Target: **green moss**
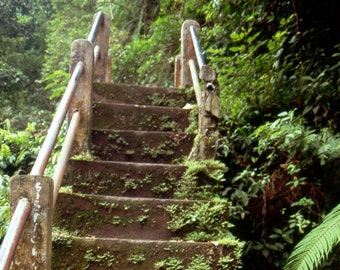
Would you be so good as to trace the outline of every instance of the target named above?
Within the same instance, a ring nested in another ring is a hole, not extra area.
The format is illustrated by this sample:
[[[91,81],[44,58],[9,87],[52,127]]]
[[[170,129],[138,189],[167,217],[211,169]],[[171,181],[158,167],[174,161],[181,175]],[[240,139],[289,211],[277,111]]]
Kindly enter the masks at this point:
[[[93,161],[94,159],[93,155],[89,153],[84,154],[76,155],[72,156],[72,160],[78,160],[89,161]]]
[[[111,210],[119,207],[119,204],[112,202],[103,201],[99,201],[95,204],[97,204],[102,207],[108,209],[110,209]]]
[[[206,259],[203,255],[196,255],[192,260],[186,269],[187,270],[211,270],[211,261]]]
[[[229,265],[233,265],[236,267],[234,268],[242,269],[242,263],[241,256],[242,256],[245,243],[236,239],[233,235],[229,234],[222,238],[217,241],[218,244],[225,247],[229,247],[234,251],[229,255],[227,255],[220,258],[218,262],[218,266],[220,270],[228,269]]]
[[[203,240],[196,237],[202,237],[206,240],[215,240],[222,234],[227,233],[229,222],[228,224],[229,206],[224,200],[210,202],[212,201],[202,201],[196,202],[190,207],[185,207],[182,205],[168,205],[165,209],[170,216],[170,219],[167,224],[168,229],[173,232],[181,231],[186,233],[186,240]],[[194,239],[190,239],[190,236],[196,238]],[[195,234],[191,233],[195,231]]]
[[[121,224],[121,220],[119,216],[114,216],[112,219],[111,224],[116,225],[120,225]]]
[[[146,259],[144,254],[134,254],[129,256],[128,261],[132,263],[133,265],[140,264],[140,263],[145,261]]]
[[[170,257],[170,258],[160,261],[156,263],[155,262],[154,269],[157,270],[180,270],[184,269],[183,262],[183,261],[179,259],[174,257]]]
[[[61,186],[59,190],[59,192],[64,193],[73,193],[73,186],[69,185],[65,186]]]
[[[137,222],[138,222],[142,225],[146,224],[149,219],[149,215],[141,215],[137,217]]]
[[[224,174],[227,169],[225,165],[219,161],[211,160],[203,160],[199,161],[186,161],[185,164],[187,168],[185,172],[179,182],[178,187],[175,191],[175,197],[182,199],[210,199],[218,196],[219,191],[221,188],[224,181]]]
[[[161,155],[171,156],[175,154],[174,150],[178,145],[178,143],[176,143],[172,140],[167,140],[163,143],[161,143],[156,146],[151,146],[146,143],[147,142],[142,142],[143,151],[142,154],[144,156],[151,156],[152,158],[156,158]]]
[[[198,130],[198,107],[197,105],[193,105],[190,111],[189,117],[189,121],[190,125],[187,127],[185,131],[186,133],[197,134]]]
[[[84,258],[86,262],[86,265],[81,269],[83,270],[90,269],[92,264],[103,266],[101,267],[106,267],[108,268],[113,266],[116,262],[117,258],[109,252],[102,252],[99,248],[96,250],[90,249],[85,252]]]

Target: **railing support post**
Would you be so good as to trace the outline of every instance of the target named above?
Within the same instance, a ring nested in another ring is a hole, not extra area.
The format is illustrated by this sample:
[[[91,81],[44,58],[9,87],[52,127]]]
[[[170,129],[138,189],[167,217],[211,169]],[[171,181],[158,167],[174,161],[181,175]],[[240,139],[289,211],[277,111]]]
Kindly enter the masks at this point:
[[[80,80],[77,87],[71,103],[69,112],[68,117],[69,123],[74,112],[79,111],[81,117],[80,121],[74,142],[72,154],[85,154],[89,153],[90,145],[90,136],[92,121],[92,103],[93,73],[93,67],[94,55],[93,57],[94,46],[91,42],[85,39],[78,39],[73,42],[71,48],[71,59],[70,74],[72,74],[78,62],[84,62],[84,70]]]
[[[96,64],[94,71],[94,81],[101,82],[110,82],[111,80],[111,61],[110,56],[108,52],[110,33],[110,20],[111,20],[109,16],[105,14],[103,14],[103,18],[101,27],[99,29],[97,37],[94,43],[95,46],[99,46],[100,50],[99,58]],[[96,17],[95,15],[94,19],[94,21]]]
[[[192,86],[191,75],[189,65],[189,60],[192,59],[195,61],[196,68],[198,67],[193,44],[190,30],[191,26],[193,26],[198,37],[199,35],[200,27],[197,21],[191,20],[187,20],[182,24],[181,35],[181,50],[180,63],[176,63],[175,74],[175,87],[177,88],[181,87],[184,88]]]
[[[50,270],[51,266],[52,240],[52,214],[53,208],[51,199],[53,195],[53,180],[48,177],[27,175],[29,176],[15,176],[11,178],[10,187],[10,197],[11,213],[13,213],[19,200],[26,197],[31,205],[31,211],[28,217],[15,253],[11,268],[12,270],[27,269]]]
[[[200,160],[215,159],[217,152],[217,144],[219,137],[218,124],[220,116],[220,109],[219,86],[217,82],[217,75],[215,70],[209,66],[204,65],[200,71],[199,77],[204,83],[204,87],[201,93],[201,104],[198,108],[198,139],[191,152],[189,156],[189,160]]]
[[[175,68],[175,87],[179,88],[181,87],[186,88],[194,85],[194,88],[198,106],[198,137],[195,141],[195,144],[189,156],[189,160],[200,160],[213,159],[216,157],[217,149],[217,144],[219,136],[218,127],[218,123],[220,116],[220,109],[219,86],[217,80],[217,75],[215,70],[209,66],[205,65],[199,42],[199,38],[200,26],[195,20],[187,20],[182,24],[181,37],[181,55],[176,57]],[[198,77],[203,81],[204,87],[201,92]],[[199,70],[199,77],[197,74],[196,70]]]

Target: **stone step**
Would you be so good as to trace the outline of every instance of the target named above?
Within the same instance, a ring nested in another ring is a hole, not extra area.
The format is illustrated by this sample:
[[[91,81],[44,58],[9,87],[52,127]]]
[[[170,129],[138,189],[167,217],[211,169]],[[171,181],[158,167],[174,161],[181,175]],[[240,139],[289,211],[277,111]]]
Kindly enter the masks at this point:
[[[160,106],[175,107],[182,107],[189,103],[195,103],[193,92],[189,94],[186,93],[185,90],[169,88],[157,87],[150,87],[134,85],[122,84],[94,83],[94,89],[93,98],[94,102],[99,103],[110,103],[133,104]]]
[[[170,107],[135,105],[100,103],[94,103],[93,114],[93,129],[105,129],[128,130],[159,131],[163,131],[184,132],[189,125],[189,119],[190,110]]]
[[[102,160],[136,162],[171,163],[190,154],[193,143],[193,136],[185,133],[138,131],[108,130],[92,130],[92,154]]]
[[[72,186],[73,192],[78,193],[107,195],[116,196],[139,197],[169,198],[173,197],[174,190],[179,180],[185,171],[186,167],[178,165],[142,163],[122,162],[92,161],[70,160],[63,182],[63,186]]]
[[[164,199],[146,198],[135,198],[67,193],[60,193],[56,205],[54,212],[54,226],[58,227],[71,233],[76,232],[80,236],[103,238],[138,239],[158,240],[183,239],[192,240],[213,239],[214,235],[219,234],[227,234],[227,223],[229,212],[229,204],[225,201],[203,201]]]
[[[168,241],[118,239],[98,238],[88,238],[72,237],[58,232],[54,232],[52,266],[52,270],[79,269],[104,270],[110,269],[117,270],[164,270],[177,269],[204,270],[239,269],[240,260],[237,253],[240,249],[239,245],[235,242],[224,243],[210,242],[206,243],[202,242]]]

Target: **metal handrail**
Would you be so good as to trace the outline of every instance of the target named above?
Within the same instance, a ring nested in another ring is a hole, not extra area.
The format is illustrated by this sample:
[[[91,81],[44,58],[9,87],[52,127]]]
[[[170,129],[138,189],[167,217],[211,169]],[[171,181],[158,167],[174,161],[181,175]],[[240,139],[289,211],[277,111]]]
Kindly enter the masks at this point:
[[[189,64],[191,75],[192,80],[194,88],[195,95],[198,107],[201,107],[202,102],[201,91],[201,90],[199,82],[199,77],[197,73],[195,64],[194,60],[190,59],[189,62]]]
[[[29,214],[31,210],[31,203],[25,198],[19,199],[16,209],[13,215],[6,234],[1,247],[0,252],[0,269],[2,270],[9,269],[11,263],[15,253],[16,248],[20,239],[21,235]]]
[[[71,104],[72,99],[84,70],[84,64],[81,60],[76,66],[68,83],[67,87],[53,119],[51,125],[30,173],[30,175],[39,176],[43,176],[48,162],[67,114]],[[22,232],[32,208],[32,205],[27,198],[21,198],[18,202],[12,216],[7,233],[0,248],[0,270],[5,270],[9,269],[15,253],[19,241],[21,237]],[[63,177],[71,151],[77,128],[81,117],[79,111],[74,111],[72,117],[71,122],[57,163],[53,177],[53,206],[55,205]],[[102,23],[104,16],[103,12],[99,11],[97,15],[91,29],[88,39],[91,43],[94,43],[97,37],[99,29]],[[94,66],[100,57],[100,47],[96,46],[94,50]]]
[[[49,129],[48,133],[40,150],[37,158],[31,171],[30,175],[36,175],[41,176],[43,175],[50,156],[55,144],[61,128],[65,118],[75,90],[79,81],[84,68],[84,63],[79,61],[72,75],[67,87],[64,95],[61,101],[54,118]]]
[[[100,57],[100,46],[96,45],[94,49],[94,65],[95,67]]]
[[[68,130],[61,152],[58,159],[58,163],[57,163],[53,177],[52,177],[54,182],[53,189],[54,187],[53,194],[53,206],[55,206],[62,181],[63,177],[71,151],[72,146],[76,133],[76,131],[80,121],[80,114],[77,110],[73,115]]]
[[[194,26],[190,26],[190,31],[194,48],[197,60],[197,62],[200,70],[205,64],[205,62],[202,53],[201,47],[198,39],[197,36]]]
[[[98,34],[99,29],[102,23],[104,16],[103,12],[101,11],[99,11],[96,16],[95,20],[93,24],[90,32],[88,36],[88,40],[92,43],[94,43]]]

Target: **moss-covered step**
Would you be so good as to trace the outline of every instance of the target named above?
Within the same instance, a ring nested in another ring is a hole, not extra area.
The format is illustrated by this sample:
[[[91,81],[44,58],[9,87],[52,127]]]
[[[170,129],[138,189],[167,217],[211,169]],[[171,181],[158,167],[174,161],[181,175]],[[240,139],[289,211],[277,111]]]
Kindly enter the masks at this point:
[[[175,107],[182,107],[189,103],[195,104],[195,101],[193,91],[188,93],[183,89],[177,89],[157,87],[150,87],[133,85],[121,84],[98,83],[94,83],[94,89],[93,98],[94,102],[101,103],[116,103],[133,104]]]
[[[194,136],[186,133],[138,131],[108,130],[92,130],[92,154],[96,157],[102,160],[137,162],[171,163],[184,157],[189,155],[193,144]]]
[[[139,197],[173,198],[174,190],[178,182],[187,167],[179,165],[163,164],[137,163],[125,162],[96,161],[70,160],[68,166],[63,182],[63,186],[72,186],[72,190],[77,193],[109,195],[116,196]]]
[[[131,130],[158,131],[166,131],[183,132],[189,125],[189,118],[190,110],[171,107],[134,105],[99,103],[95,103],[93,110],[93,129],[108,129]]]
[[[220,234],[227,234],[229,210],[229,204],[224,201],[197,201],[183,200],[144,198],[134,198],[122,197],[60,193],[58,199],[54,213],[54,225],[64,230],[71,232],[77,232],[78,235],[91,237],[133,239],[166,240],[174,239],[201,240],[215,239]]]
[[[242,247],[241,243],[232,239],[225,239],[222,243],[214,242],[204,243],[200,242],[164,241],[128,240],[120,239],[88,238],[72,237],[59,232],[54,232],[53,238],[52,259],[52,270],[59,270],[71,269],[78,270],[105,270],[109,269],[118,270],[168,270],[172,269],[177,270],[222,270],[226,269],[230,270],[239,269],[240,264],[240,251]]]

